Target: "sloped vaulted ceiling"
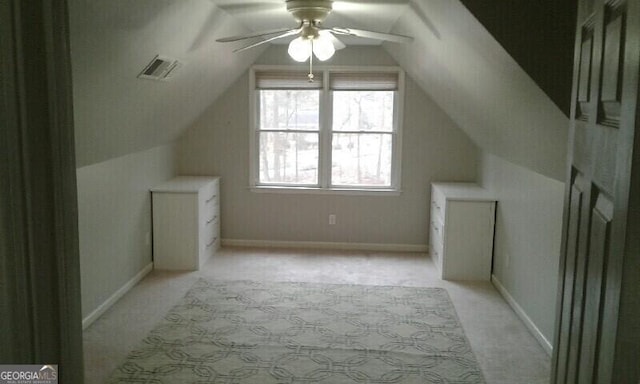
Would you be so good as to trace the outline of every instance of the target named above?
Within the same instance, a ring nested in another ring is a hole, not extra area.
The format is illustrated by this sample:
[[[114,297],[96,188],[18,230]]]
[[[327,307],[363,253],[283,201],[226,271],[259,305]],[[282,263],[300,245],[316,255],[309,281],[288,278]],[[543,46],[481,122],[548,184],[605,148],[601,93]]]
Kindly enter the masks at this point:
[[[77,163],[82,166],[174,141],[234,81],[248,68],[263,51],[262,47],[237,54],[231,52],[231,46],[214,42],[216,38],[275,27],[267,24],[288,21],[283,0],[134,0],[70,0],[71,34]],[[396,32],[413,36],[415,41],[407,45],[386,43],[382,46],[432,98],[482,149],[547,176],[562,180],[564,176],[568,119],[459,0],[404,0],[386,1],[384,14],[359,13],[357,1],[352,0],[342,14],[338,9],[330,15],[341,26]],[[138,74],[157,53],[181,60],[185,64],[171,81],[161,82],[137,79]],[[347,39],[347,43],[376,44],[372,41]],[[283,3],[280,12],[274,3]]]
[[[69,0],[77,166],[83,166],[172,142],[263,52],[261,48],[238,54],[231,54],[227,47],[215,43],[216,36],[240,34],[249,31],[231,16],[208,0]],[[158,53],[180,60],[184,64],[169,81],[138,80],[137,76]]]
[[[577,0],[541,0],[531,1],[495,0],[460,0],[520,65],[566,115],[570,115],[573,65],[573,50],[577,17]]]
[[[568,119],[561,111],[466,8],[457,0],[424,0],[410,2],[410,10],[403,15],[395,25],[394,32],[415,36],[415,41],[409,45],[385,44],[385,48],[399,63],[476,143],[484,150],[549,177],[564,181],[568,126]]]

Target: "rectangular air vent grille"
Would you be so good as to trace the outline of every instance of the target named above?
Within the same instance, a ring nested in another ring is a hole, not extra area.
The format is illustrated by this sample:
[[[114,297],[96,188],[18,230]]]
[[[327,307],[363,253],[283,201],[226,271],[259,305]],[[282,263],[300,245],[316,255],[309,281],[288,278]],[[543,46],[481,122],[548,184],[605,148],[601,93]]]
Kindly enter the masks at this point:
[[[156,80],[167,80],[173,76],[178,68],[182,67],[182,63],[175,59],[165,57],[158,55],[150,62],[138,76],[138,78]]]

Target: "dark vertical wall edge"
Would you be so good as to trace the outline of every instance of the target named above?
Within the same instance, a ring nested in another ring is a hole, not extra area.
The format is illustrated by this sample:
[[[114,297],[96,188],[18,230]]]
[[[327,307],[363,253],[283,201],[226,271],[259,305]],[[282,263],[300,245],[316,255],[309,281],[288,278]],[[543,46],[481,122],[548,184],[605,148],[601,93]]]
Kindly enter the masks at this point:
[[[82,339],[76,191],[71,76],[67,4],[65,0],[37,1],[1,0],[0,5],[0,60],[1,113],[3,128],[0,132],[1,175],[3,181],[0,185],[0,266],[0,303],[2,310],[2,344],[0,363],[29,364],[58,364],[60,383],[83,383]]]

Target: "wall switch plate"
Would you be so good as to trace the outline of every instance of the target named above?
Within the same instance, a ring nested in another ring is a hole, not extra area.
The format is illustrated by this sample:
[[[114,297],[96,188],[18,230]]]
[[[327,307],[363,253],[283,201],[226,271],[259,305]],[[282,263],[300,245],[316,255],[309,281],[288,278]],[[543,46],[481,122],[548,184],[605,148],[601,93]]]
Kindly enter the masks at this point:
[[[329,225],[335,225],[336,223],[336,215],[334,214],[330,214],[329,217]]]

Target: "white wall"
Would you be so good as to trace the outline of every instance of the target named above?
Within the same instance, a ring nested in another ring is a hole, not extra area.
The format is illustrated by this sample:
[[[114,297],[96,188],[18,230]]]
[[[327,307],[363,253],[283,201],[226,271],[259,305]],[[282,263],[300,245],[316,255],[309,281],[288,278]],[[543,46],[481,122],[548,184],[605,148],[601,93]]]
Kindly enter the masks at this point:
[[[235,54],[231,52],[232,46],[215,42],[216,38],[249,32],[247,28],[209,0],[69,0],[71,57],[73,73],[76,156],[77,166],[85,166],[173,142],[225,89],[247,69],[264,48],[262,47]],[[149,81],[136,77],[157,54],[180,60],[184,64],[169,81]]]
[[[553,342],[558,272],[561,245],[564,183],[555,180],[509,162],[502,158],[483,152],[479,174],[480,184],[491,192],[498,200],[493,268],[493,273],[508,293],[523,310],[547,341]]]
[[[173,146],[162,146],[77,169],[80,255],[81,266],[82,308],[83,318],[95,310],[151,262],[151,245],[146,242],[147,235],[151,230],[151,209],[149,188],[173,177],[174,150]]]
[[[401,196],[361,196],[257,193],[249,190],[249,165],[248,74],[244,74],[183,136],[177,144],[178,173],[183,174],[205,174],[221,176],[222,239],[371,243],[427,245],[429,183],[436,180],[473,180],[476,176],[477,149],[470,140],[430,98],[408,76],[406,80],[405,108],[403,134],[402,191]],[[331,63],[338,65],[395,65],[394,61],[380,47],[351,47],[337,52]],[[276,46],[269,49],[257,62],[263,64],[277,64],[288,63],[285,47]],[[328,226],[328,216],[331,212],[337,215],[337,225]]]

